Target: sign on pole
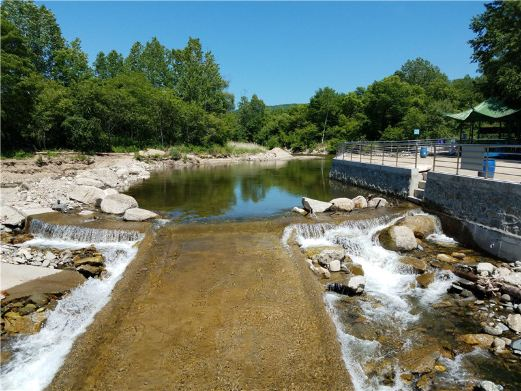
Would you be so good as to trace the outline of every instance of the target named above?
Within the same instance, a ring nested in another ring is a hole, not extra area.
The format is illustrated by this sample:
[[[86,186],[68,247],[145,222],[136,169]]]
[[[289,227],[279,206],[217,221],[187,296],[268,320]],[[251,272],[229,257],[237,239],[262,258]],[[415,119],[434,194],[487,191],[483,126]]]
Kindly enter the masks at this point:
[[[414,135],[417,136],[420,134],[420,129],[414,129]]]

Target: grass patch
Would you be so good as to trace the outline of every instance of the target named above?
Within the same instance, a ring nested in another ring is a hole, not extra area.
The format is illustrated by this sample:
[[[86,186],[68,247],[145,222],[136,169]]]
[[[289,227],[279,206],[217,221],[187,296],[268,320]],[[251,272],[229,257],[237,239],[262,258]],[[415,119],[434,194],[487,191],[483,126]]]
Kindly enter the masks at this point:
[[[29,152],[21,150],[17,150],[15,151],[3,151],[0,155],[0,159],[13,159],[20,160],[33,158],[35,154],[34,152]]]

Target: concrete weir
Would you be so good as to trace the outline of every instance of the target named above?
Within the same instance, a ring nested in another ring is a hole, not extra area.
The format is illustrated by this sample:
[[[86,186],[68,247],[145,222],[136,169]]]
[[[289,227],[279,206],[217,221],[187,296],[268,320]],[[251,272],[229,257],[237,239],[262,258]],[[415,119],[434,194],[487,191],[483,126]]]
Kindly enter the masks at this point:
[[[521,260],[521,184],[512,182],[435,172],[428,172],[423,195],[423,207],[440,216],[445,230],[462,243],[478,247],[492,255],[511,262]],[[330,174],[330,178],[405,198],[413,195],[420,176],[417,169],[411,168],[396,167],[334,159]]]

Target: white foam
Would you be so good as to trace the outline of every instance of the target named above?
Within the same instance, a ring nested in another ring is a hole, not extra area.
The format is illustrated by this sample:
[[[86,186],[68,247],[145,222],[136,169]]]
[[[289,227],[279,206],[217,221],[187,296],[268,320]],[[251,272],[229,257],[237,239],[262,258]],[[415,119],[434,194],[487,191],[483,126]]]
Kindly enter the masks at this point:
[[[96,248],[104,255],[106,262],[107,277],[100,279],[90,278],[80,286],[72,290],[69,295],[58,301],[56,308],[48,311],[48,318],[40,332],[32,335],[20,337],[12,344],[13,357],[10,361],[2,366],[2,373],[1,388],[5,391],[36,391],[41,390],[48,386],[63,363],[76,338],[83,333],[92,322],[97,312],[109,301],[112,289],[122,276],[125,269],[137,252],[136,241],[96,243]],[[72,242],[56,239],[37,238],[25,243],[32,246],[75,249],[87,246],[91,243]]]

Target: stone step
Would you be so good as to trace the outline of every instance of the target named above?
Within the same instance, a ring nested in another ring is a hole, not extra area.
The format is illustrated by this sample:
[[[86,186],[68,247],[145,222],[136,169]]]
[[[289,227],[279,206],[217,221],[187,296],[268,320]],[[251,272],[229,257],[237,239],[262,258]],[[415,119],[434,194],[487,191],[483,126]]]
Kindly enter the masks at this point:
[[[422,203],[422,199],[420,199],[416,197],[412,196],[408,196],[407,199],[407,200],[416,204],[417,204],[421,205]]]
[[[414,190],[414,195],[416,198],[423,199],[424,190],[420,188]]]
[[[426,181],[424,180],[420,180],[418,184],[418,188],[421,189],[425,189]]]

